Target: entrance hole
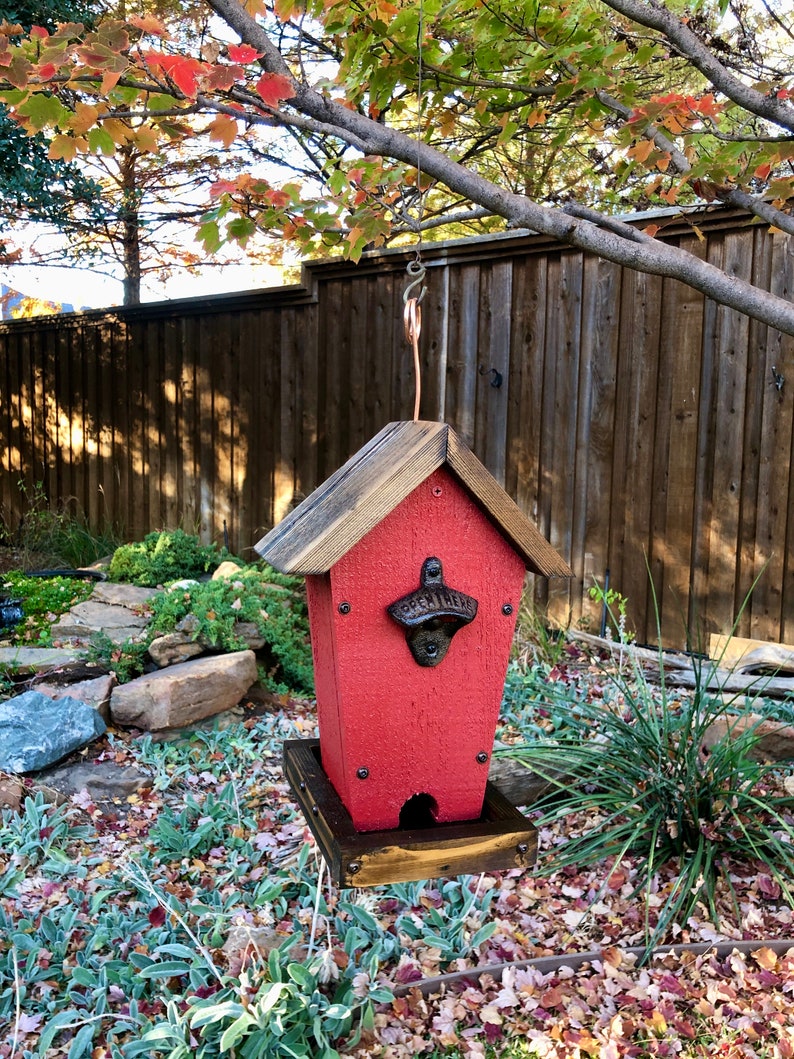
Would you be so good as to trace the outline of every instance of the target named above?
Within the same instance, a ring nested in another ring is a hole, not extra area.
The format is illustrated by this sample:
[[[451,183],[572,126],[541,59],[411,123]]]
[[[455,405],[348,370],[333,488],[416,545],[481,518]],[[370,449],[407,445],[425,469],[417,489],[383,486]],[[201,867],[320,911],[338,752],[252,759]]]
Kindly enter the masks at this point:
[[[408,799],[401,808],[399,819],[400,829],[409,830],[428,828],[434,826],[437,821],[438,807],[434,798],[426,793],[417,793]]]

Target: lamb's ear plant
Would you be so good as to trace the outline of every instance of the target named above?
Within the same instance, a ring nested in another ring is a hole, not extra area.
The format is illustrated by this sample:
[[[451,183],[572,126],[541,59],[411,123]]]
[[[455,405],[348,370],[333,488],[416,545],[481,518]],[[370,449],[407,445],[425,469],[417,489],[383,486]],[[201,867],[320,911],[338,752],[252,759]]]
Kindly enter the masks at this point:
[[[759,739],[757,725],[743,726],[735,722],[753,705],[725,701],[721,694],[709,692],[702,664],[695,664],[696,688],[680,694],[666,685],[661,655],[661,685],[651,685],[636,662],[627,672],[621,666],[605,671],[603,699],[568,702],[566,722],[552,725],[552,735],[499,751],[514,758],[548,780],[552,789],[535,807],[540,811],[538,827],[564,829],[567,822],[576,821],[566,839],[540,853],[539,870],[547,874],[568,867],[584,868],[604,861],[611,864],[603,889],[624,858],[631,855],[636,872],[634,893],[645,905],[645,942],[648,952],[665,938],[674,923],[685,924],[701,902],[715,926],[719,926],[718,887],[722,883],[738,908],[731,872],[737,864],[760,865],[777,882],[782,899],[794,906],[794,802],[775,764],[758,762],[753,753]],[[653,910],[651,898],[660,869],[672,864],[677,872],[659,907]],[[705,750],[705,734],[719,720],[723,734]],[[553,713],[567,706],[551,695],[548,709]]]

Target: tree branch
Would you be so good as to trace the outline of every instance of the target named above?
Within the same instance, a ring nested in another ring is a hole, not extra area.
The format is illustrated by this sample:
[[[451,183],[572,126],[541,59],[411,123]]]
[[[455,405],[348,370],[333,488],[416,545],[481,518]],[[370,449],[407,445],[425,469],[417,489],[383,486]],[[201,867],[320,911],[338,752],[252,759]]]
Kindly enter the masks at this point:
[[[634,22],[659,32],[709,80],[714,87],[744,109],[790,131],[794,131],[794,106],[784,100],[765,94],[746,84],[727,69],[704,44],[699,37],[666,8],[660,0],[601,0],[605,5]]]
[[[785,299],[764,291],[673,245],[656,240],[636,241],[614,231],[608,231],[588,220],[571,217],[561,209],[541,206],[528,198],[504,190],[431,147],[352,110],[296,81],[280,53],[259,23],[234,0],[206,0],[211,8],[246,42],[264,55],[260,61],[266,70],[288,77],[295,88],[295,95],[287,102],[304,116],[305,127],[343,139],[366,154],[389,158],[413,165],[478,206],[507,220],[511,225],[532,230],[638,271],[677,278],[709,297],[794,336],[794,305]],[[634,0],[609,0],[613,3],[630,3]]]

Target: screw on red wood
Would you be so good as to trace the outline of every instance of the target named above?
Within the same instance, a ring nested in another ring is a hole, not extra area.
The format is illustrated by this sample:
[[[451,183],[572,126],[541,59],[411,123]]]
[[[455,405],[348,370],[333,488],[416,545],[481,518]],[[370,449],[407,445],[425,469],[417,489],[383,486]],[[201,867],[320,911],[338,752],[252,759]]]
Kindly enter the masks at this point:
[[[350,603],[345,601],[340,603],[338,607],[339,614],[345,615],[349,614],[352,608]]]
[[[362,780],[366,780],[369,776],[369,769],[366,767],[361,767],[357,769],[356,775],[358,779]]]
[[[513,612],[513,605],[509,603],[505,603],[502,607],[502,613],[506,616],[510,616]]]
[[[481,751],[476,755],[476,759],[479,764],[485,764],[488,760],[488,755],[486,751]]]

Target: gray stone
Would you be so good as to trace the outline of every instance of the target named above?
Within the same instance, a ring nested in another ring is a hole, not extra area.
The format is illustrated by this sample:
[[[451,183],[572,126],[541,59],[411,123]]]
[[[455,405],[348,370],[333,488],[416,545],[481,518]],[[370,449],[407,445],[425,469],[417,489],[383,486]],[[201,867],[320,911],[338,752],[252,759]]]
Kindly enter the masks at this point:
[[[19,673],[33,673],[51,670],[71,665],[85,657],[87,651],[76,648],[65,649],[45,648],[9,647],[0,649],[0,669],[4,669]]]
[[[35,690],[53,699],[57,699],[67,695],[91,706],[99,712],[106,724],[110,719],[110,698],[112,690],[117,682],[114,674],[106,674],[93,679],[76,682],[65,686],[44,682],[36,683]]]
[[[111,716],[115,724],[147,730],[159,730],[183,727],[227,710],[236,705],[257,678],[256,660],[252,651],[242,651],[229,654],[209,656],[177,664],[144,676],[114,689],[111,698]]]
[[[185,633],[177,631],[160,636],[154,639],[148,648],[148,653],[158,667],[163,668],[189,660],[203,654],[205,649],[203,645]]]
[[[75,625],[108,631],[112,629],[125,628],[144,629],[148,624],[151,616],[147,613],[137,613],[127,606],[102,603],[89,599],[72,607],[68,614],[68,620]]]
[[[243,642],[250,650],[256,650],[264,646],[265,639],[256,624],[252,622],[235,622],[233,629],[234,635]]]
[[[144,787],[151,785],[151,778],[146,774],[131,766],[123,766],[110,761],[101,762],[80,762],[59,766],[41,773],[36,779],[65,799],[85,790],[92,802],[101,806],[118,805],[126,802],[127,798]]]
[[[145,607],[152,598],[159,593],[157,589],[124,584],[120,584],[108,582],[101,582],[96,585],[88,600],[94,602],[134,609]]]
[[[106,726],[99,714],[93,707],[68,696],[54,700],[34,691],[30,691],[0,703],[0,770],[16,774],[40,770],[61,760],[69,754],[89,743],[105,732]]]

